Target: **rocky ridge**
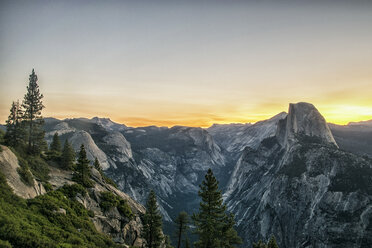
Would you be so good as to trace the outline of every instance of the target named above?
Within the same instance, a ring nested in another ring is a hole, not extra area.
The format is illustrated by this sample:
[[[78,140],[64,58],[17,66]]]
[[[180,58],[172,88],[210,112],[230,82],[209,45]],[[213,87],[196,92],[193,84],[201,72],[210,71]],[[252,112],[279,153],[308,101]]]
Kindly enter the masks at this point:
[[[288,115],[279,125],[275,136],[267,138],[261,142],[257,149],[246,148],[240,158],[235,168],[224,196],[229,210],[236,215],[238,230],[247,245],[259,239],[267,239],[273,233],[276,237],[280,247],[369,247],[372,243],[372,187],[370,183],[372,179],[372,160],[365,159],[338,149],[326,123],[317,110],[310,104],[299,103],[291,105]]]

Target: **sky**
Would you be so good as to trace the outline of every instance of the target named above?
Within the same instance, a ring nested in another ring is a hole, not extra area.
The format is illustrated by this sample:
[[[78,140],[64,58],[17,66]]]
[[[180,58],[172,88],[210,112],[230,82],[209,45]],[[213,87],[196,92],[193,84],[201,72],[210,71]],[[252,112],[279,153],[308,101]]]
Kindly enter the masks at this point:
[[[372,1],[168,1],[32,1],[0,1],[0,123],[4,123],[8,116],[12,100],[22,100],[26,90],[29,75],[33,68],[38,76],[44,104],[43,116],[59,118],[88,117],[106,117],[129,126],[144,126],[151,125],[166,126],[181,125],[206,127],[216,123],[245,123],[263,120],[288,109],[288,104],[303,101],[313,103],[329,122],[340,124],[372,119]]]

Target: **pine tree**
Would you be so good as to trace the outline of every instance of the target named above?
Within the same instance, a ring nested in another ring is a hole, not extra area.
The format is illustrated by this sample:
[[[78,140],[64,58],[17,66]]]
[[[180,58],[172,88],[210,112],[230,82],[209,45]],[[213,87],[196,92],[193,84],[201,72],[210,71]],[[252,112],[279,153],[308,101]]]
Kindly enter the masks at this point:
[[[260,240],[259,239],[258,243],[253,243],[253,248],[267,248],[267,245],[263,242]]]
[[[187,248],[191,248],[190,242],[188,238],[189,237],[186,237],[185,242],[185,246],[183,247]]]
[[[268,240],[267,248],[278,248],[278,246],[274,236],[272,235],[269,241]]]
[[[177,248],[181,248],[182,235],[186,232],[188,228],[189,220],[188,216],[186,212],[183,211],[179,213],[179,214],[175,221],[176,225],[176,236],[178,240],[177,243]]]
[[[155,192],[151,189],[146,205],[146,212],[143,218],[143,236],[146,241],[146,247],[149,248],[159,248],[163,240],[162,229],[162,218],[158,208]]]
[[[242,242],[241,238],[238,235],[234,227],[235,224],[234,215],[230,213],[228,214],[227,214],[224,225],[222,229],[221,243],[221,247],[229,248],[233,248],[235,244],[241,244]]]
[[[56,132],[53,137],[53,139],[50,145],[50,150],[53,152],[60,153],[61,151],[61,143],[57,132]]]
[[[6,133],[4,137],[5,143],[6,145],[14,147],[17,147],[23,143],[24,135],[25,135],[24,126],[22,122],[23,120],[23,112],[19,103],[19,101],[15,102],[13,101],[10,111],[10,114],[7,121],[6,122]]]
[[[44,107],[42,100],[43,96],[40,92],[37,82],[38,79],[33,68],[32,73],[29,77],[29,84],[27,87],[27,92],[24,97],[24,100],[22,106],[25,110],[24,115],[24,120],[27,126],[28,130],[28,149],[29,153],[35,154],[39,154],[46,146],[44,138],[45,133],[42,127],[44,122],[41,112]]]
[[[95,169],[99,171],[100,172],[102,172],[102,169],[98,160],[96,156],[95,159],[95,160],[93,165]]]
[[[74,179],[79,183],[86,187],[91,187],[94,185],[93,184],[90,178],[91,176],[91,172],[89,166],[89,162],[90,162],[87,158],[87,157],[84,145],[82,144],[80,148],[80,150],[78,156],[76,171],[77,173]]]
[[[193,215],[193,219],[196,227],[196,232],[199,236],[199,240],[195,243],[196,247],[205,248],[234,247],[235,244],[240,244],[241,240],[237,235],[236,231],[233,228],[234,223],[233,216],[226,213],[226,207],[223,202],[221,191],[218,188],[218,182],[214,176],[212,170],[210,168],[205,177],[205,179],[200,186],[198,194],[201,198],[199,212]]]
[[[260,240],[259,241],[258,243],[253,243],[253,248],[279,248],[275,239],[274,235],[272,235],[268,242],[266,243],[268,244],[266,244]]]
[[[74,150],[67,139],[66,140],[62,151],[61,162],[62,168],[67,170],[68,169],[72,169],[74,164],[75,158],[75,152]]]
[[[166,236],[165,234],[164,239],[165,248],[174,248],[171,244],[171,240],[169,236],[167,234]]]

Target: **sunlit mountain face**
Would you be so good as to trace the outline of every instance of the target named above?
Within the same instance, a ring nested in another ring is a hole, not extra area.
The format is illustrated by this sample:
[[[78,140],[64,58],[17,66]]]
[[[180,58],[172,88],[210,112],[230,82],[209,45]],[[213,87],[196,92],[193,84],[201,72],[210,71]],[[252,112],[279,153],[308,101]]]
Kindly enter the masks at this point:
[[[199,127],[206,127],[216,123],[244,123],[261,121],[286,110],[288,102],[306,101],[315,104],[329,122],[340,124],[357,121],[372,119],[372,75],[370,69],[372,65],[372,5],[370,1],[354,1],[350,3],[342,1],[317,1],[296,3],[287,1],[267,1],[263,2],[243,1],[232,3],[224,1],[157,1],[157,5],[150,1],[117,1],[106,3],[99,1],[81,2],[69,1],[36,1],[28,2],[0,1],[0,122],[4,123],[9,114],[10,102],[18,99],[22,100],[29,73],[35,67],[46,108],[42,115],[63,118],[104,116],[129,126],[145,126],[149,125],[168,126],[180,125]]]

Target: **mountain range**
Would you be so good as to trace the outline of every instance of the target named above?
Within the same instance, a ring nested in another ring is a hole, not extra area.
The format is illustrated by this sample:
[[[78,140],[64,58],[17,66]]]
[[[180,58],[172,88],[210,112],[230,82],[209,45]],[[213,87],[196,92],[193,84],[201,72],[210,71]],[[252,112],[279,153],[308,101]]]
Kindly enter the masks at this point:
[[[312,104],[306,103],[290,104],[288,113],[283,112],[269,119],[252,124],[240,124],[214,125],[206,129],[192,127],[176,126],[171,128],[151,126],[134,128],[113,122],[109,119],[96,117],[91,119],[81,118],[60,120],[52,118],[45,118],[46,139],[51,142],[54,133],[59,133],[61,140],[69,139],[76,151],[82,143],[86,147],[88,158],[92,161],[97,157],[106,173],[116,182],[119,188],[143,205],[151,188],[156,192],[165,224],[165,232],[171,230],[173,220],[180,211],[193,212],[198,208],[198,188],[207,170],[211,168],[218,179],[229,211],[235,214],[238,231],[247,246],[274,233],[281,247],[369,247],[372,243],[372,191],[371,187],[372,175],[372,121],[353,123],[344,126],[329,124]]]

